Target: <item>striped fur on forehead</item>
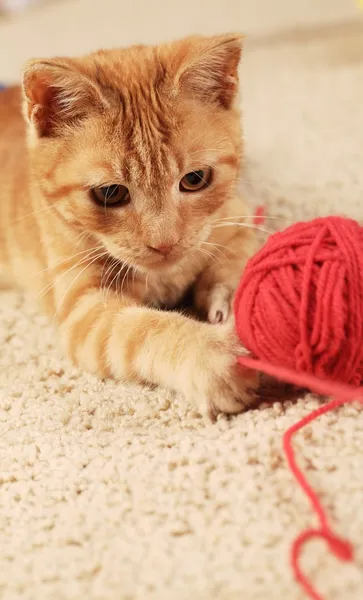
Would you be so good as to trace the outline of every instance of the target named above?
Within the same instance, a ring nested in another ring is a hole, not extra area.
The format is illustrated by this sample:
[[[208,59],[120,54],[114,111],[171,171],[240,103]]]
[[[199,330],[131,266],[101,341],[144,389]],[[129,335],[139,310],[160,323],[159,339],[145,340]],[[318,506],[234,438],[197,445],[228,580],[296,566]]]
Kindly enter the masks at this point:
[[[123,169],[127,177],[134,181],[142,181],[144,186],[149,187],[171,177],[170,158],[172,154],[173,142],[179,128],[175,102],[168,85],[165,66],[159,63],[149,63],[147,69],[137,69],[133,77],[126,79],[114,92],[115,101],[118,105],[117,116],[113,122],[114,134],[122,140],[123,152]],[[163,178],[159,177],[163,172]]]
[[[147,86],[134,86],[130,89],[123,90],[120,94],[121,107],[119,121],[119,129],[123,145],[123,157],[125,174],[133,181],[142,181],[144,187],[149,187],[157,183],[161,185],[163,180],[170,179],[172,172],[170,158],[172,154],[173,140],[178,129],[178,124],[172,109],[172,104],[166,95],[162,99],[161,92],[156,89],[150,91],[151,83],[147,94]]]

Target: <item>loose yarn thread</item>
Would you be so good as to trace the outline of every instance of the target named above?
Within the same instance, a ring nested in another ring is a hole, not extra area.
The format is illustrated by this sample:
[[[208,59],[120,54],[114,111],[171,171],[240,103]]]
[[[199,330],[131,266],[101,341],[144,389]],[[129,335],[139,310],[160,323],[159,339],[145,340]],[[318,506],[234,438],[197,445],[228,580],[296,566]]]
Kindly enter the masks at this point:
[[[295,578],[313,600],[324,600],[300,568],[300,558],[304,544],[314,538],[324,539],[332,553],[341,561],[353,561],[354,553],[350,542],[336,535],[329,524],[327,515],[316,493],[297,464],[292,444],[293,436],[309,423],[344,404],[357,400],[363,403],[363,388],[358,386],[363,378],[363,284],[360,275],[363,271],[363,229],[354,221],[336,216],[293,225],[283,232],[272,235],[263,249],[249,261],[236,294],[234,309],[237,331],[242,342],[252,355],[237,358],[242,366],[255,369],[283,381],[336,398],[315,410],[288,429],[283,436],[283,448],[290,469],[301,488],[307,496],[319,520],[319,527],[305,529],[294,541],[291,548],[291,563]],[[259,220],[264,212],[260,210],[255,218]]]

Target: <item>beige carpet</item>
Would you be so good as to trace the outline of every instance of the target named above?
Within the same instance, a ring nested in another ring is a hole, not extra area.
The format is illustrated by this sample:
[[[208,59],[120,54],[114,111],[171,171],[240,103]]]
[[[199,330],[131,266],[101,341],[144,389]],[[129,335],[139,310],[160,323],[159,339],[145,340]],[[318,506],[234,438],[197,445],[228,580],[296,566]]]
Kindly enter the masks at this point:
[[[295,535],[314,522],[308,503],[292,479],[281,450],[281,437],[286,428],[319,404],[314,397],[271,405],[207,427],[183,401],[162,390],[154,391],[99,381],[70,367],[59,354],[47,321],[33,310],[29,302],[16,293],[0,294],[0,600],[190,600],[299,600],[305,598],[293,580],[289,566],[289,547]],[[247,43],[242,72],[247,165],[243,185],[252,202],[264,202],[270,214],[281,218],[267,225],[273,229],[294,220],[332,212],[363,218],[363,27],[357,25],[308,35],[272,37]],[[310,480],[321,495],[338,532],[351,539],[357,549],[354,565],[341,565],[327,553],[324,543],[310,543],[302,563],[327,600],[362,600],[363,589],[363,412],[357,404],[322,418],[297,437],[295,446]]]

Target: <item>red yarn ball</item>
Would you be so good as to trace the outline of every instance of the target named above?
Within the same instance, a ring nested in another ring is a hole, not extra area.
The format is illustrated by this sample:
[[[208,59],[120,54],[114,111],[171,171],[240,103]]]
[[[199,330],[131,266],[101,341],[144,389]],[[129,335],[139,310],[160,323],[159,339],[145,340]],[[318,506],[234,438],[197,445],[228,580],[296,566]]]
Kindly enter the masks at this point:
[[[339,382],[359,385],[363,378],[363,230],[356,221],[339,217],[329,217],[296,224],[270,237],[264,247],[248,262],[236,294],[234,307],[237,332],[242,343],[254,356],[270,363]]]

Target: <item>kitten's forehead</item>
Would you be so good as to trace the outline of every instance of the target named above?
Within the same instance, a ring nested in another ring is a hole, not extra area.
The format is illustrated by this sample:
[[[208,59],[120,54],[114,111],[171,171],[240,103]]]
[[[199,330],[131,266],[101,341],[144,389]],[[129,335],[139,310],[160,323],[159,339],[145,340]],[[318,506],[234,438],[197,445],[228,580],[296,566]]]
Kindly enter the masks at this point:
[[[119,102],[117,124],[114,131],[122,142],[122,167],[127,179],[142,182],[144,186],[151,186],[173,178],[180,167],[178,154],[175,149],[175,142],[180,126],[174,101],[163,87],[162,78],[157,79],[155,76],[145,77],[127,82],[119,92]]]
[[[155,48],[145,47],[136,47],[119,51],[107,51],[96,54],[93,63],[93,77],[109,99],[112,107],[109,113],[103,116],[98,132],[103,131],[103,144],[109,148],[108,155],[105,159],[111,161],[114,174],[120,182],[136,186],[150,195],[154,191],[156,195],[174,184],[186,168],[194,169],[208,161],[211,151],[216,152],[225,151],[226,129],[226,115],[215,104],[202,101],[193,94],[182,93],[176,81],[175,66],[167,53],[161,54]],[[103,118],[107,119],[108,127],[104,127]]]

